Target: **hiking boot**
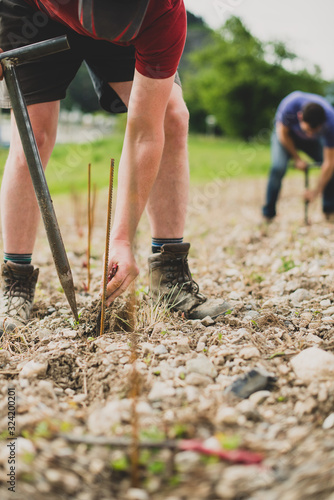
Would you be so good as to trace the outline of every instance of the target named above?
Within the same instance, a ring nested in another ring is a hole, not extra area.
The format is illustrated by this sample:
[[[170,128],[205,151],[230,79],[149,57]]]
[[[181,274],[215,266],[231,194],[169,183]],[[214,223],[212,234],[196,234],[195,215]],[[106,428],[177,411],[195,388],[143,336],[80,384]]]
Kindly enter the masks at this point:
[[[40,269],[36,269],[31,265],[18,264],[8,261],[2,265],[1,273],[2,281],[1,285],[2,291],[0,299],[0,336],[6,331],[13,332],[18,327],[22,327],[28,322],[33,304],[35,289]]]
[[[230,305],[222,299],[207,299],[204,295],[200,293],[198,284],[193,280],[189,269],[188,262],[189,243],[183,243],[179,244],[166,244],[161,247],[161,252],[153,254],[148,258],[149,267],[151,292],[153,299],[157,301],[161,300],[167,303],[170,309],[183,312],[188,319],[202,319],[207,316],[214,318],[232,309]]]
[[[329,223],[334,223],[334,212],[324,212],[325,217],[326,221],[331,222]]]

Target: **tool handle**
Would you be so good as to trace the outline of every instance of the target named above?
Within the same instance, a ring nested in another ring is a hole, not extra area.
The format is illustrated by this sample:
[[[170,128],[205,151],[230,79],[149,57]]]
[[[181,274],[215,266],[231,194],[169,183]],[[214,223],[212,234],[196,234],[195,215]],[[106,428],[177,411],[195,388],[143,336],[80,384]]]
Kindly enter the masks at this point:
[[[308,210],[309,202],[310,201],[306,200],[304,202],[304,221],[307,226],[309,224],[308,215]],[[309,164],[304,171],[305,173],[305,189],[308,189],[309,187]]]
[[[67,36],[61,36],[40,42],[39,42],[22,47],[3,52],[0,55],[0,62],[3,60],[9,60],[16,64],[38,59],[44,56],[49,55],[66,50],[70,48],[67,38]]]
[[[304,171],[305,173],[305,188],[308,189],[309,187],[309,167],[308,165]]]

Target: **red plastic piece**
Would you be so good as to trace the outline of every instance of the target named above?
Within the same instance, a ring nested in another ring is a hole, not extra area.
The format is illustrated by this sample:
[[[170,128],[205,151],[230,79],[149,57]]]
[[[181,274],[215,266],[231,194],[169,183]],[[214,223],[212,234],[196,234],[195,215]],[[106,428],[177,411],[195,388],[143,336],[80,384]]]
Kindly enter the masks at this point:
[[[223,460],[228,461],[234,463],[240,463],[249,465],[254,464],[258,464],[262,462],[264,458],[260,453],[258,453],[246,450],[216,450],[208,448],[203,445],[201,441],[195,440],[181,440],[179,443],[178,448],[184,451],[192,451],[200,453],[207,455],[216,456]]]

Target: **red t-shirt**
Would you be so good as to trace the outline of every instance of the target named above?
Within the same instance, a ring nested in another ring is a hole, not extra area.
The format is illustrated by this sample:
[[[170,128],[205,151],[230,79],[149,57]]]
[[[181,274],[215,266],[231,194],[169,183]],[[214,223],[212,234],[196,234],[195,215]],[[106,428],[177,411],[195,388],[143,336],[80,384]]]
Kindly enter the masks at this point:
[[[143,75],[155,79],[163,79],[175,75],[183,51],[186,35],[186,12],[183,0],[150,0],[146,14],[137,37],[129,43],[112,42],[121,45],[134,45],[136,52],[136,69]],[[68,26],[80,34],[99,39],[84,29],[79,20],[78,13],[78,0],[26,0],[26,2],[39,9],[43,9],[51,18]]]

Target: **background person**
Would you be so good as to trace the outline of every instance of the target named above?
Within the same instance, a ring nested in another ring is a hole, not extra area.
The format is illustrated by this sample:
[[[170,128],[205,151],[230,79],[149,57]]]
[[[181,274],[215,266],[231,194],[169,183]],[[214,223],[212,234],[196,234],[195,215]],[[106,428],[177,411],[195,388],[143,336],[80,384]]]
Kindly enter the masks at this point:
[[[309,201],[313,201],[318,195],[322,194],[323,200],[322,208],[328,219],[334,211],[334,109],[324,98],[318,95],[299,91],[295,91],[284,98],[278,107],[275,117],[275,126],[271,141],[271,158],[272,164],[267,187],[265,204],[263,208],[263,215],[268,222],[276,216],[276,206],[280,191],[282,180],[286,172],[289,160],[293,159],[295,167],[304,171],[309,163],[300,157],[299,151],[303,151],[315,161],[321,163],[320,175],[315,189],[305,191],[304,198]]]

